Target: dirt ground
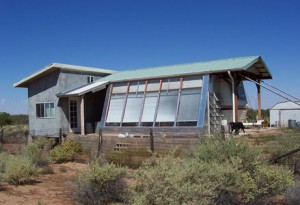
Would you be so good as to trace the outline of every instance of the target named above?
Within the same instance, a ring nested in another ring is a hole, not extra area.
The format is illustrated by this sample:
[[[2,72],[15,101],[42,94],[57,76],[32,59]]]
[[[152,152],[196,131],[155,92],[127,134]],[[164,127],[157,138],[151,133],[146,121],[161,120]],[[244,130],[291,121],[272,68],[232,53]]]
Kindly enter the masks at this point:
[[[87,167],[87,165],[82,163],[68,162],[70,163],[58,164],[52,164],[51,166],[55,174],[39,175],[35,184],[29,185],[16,186],[7,184],[1,184],[0,199],[0,204],[11,205],[51,205],[49,204],[69,205],[78,204],[74,199],[74,191],[75,185],[74,180],[77,175]],[[63,169],[60,167],[64,167],[65,172],[59,171]]]

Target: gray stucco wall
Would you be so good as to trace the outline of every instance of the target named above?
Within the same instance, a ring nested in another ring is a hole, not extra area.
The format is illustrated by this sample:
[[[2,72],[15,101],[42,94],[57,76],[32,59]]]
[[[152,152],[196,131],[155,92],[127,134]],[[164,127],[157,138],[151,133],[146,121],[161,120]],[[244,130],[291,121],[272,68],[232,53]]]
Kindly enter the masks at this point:
[[[61,127],[65,133],[69,130],[69,124],[68,119],[69,117],[68,98],[63,98],[59,99],[56,95],[64,91],[83,85],[87,83],[87,76],[94,76],[94,81],[102,77],[100,74],[92,73],[85,73],[73,72],[61,70],[57,70],[29,84],[28,89],[28,102],[30,135],[46,135],[55,137],[58,136],[59,130]],[[36,118],[36,103],[44,103],[46,102],[54,102],[55,114],[53,118]]]

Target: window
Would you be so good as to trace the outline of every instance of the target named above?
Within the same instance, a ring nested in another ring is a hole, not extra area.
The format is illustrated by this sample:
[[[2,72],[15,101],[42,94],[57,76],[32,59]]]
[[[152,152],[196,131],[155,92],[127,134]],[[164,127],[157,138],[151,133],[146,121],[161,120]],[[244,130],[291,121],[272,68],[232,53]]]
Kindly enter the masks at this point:
[[[140,81],[116,83],[113,85],[111,97],[108,107],[108,114],[106,119],[105,126],[127,126],[134,127],[138,126],[145,127],[153,127],[188,126],[197,126],[198,116],[199,112],[201,91],[203,82],[203,76],[198,75],[196,76],[191,76],[183,77],[182,82],[180,77],[158,79],[146,81]]]
[[[157,117],[155,126],[173,126],[174,124],[175,117],[177,105],[178,97],[178,91],[176,90],[177,91],[172,91],[166,92],[168,91],[162,91],[160,97],[158,108]]]
[[[55,114],[54,104],[53,102],[51,103],[37,103],[36,106],[36,117],[39,118],[53,118]]]
[[[183,89],[181,95],[179,109],[178,111],[177,126],[196,126],[197,124],[199,110],[201,91],[201,89]]]
[[[87,83],[91,83],[94,82],[94,76],[88,76],[87,79]]]

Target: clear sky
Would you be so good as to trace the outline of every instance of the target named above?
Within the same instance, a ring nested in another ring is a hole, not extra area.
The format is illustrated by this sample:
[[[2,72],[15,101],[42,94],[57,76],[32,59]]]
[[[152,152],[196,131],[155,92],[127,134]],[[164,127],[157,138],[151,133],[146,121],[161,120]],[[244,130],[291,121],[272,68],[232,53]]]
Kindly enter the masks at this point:
[[[8,112],[12,114],[27,113],[27,88],[13,88],[12,84],[53,62],[120,70],[195,62],[245,56],[261,55],[273,75],[274,79],[266,81],[300,98],[299,80],[300,74],[300,0],[250,0],[246,1],[238,0],[210,0],[105,0],[0,0],[0,111]],[[278,102],[285,100],[263,89],[262,94],[263,108],[270,108]],[[250,101],[250,107],[256,108],[256,86],[252,83],[246,83],[248,97]]]

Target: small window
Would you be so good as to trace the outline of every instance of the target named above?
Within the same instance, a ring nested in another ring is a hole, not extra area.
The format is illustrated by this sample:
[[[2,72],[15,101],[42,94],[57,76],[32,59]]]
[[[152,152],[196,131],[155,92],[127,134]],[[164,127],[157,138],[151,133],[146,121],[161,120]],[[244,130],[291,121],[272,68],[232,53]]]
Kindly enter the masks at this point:
[[[36,106],[36,117],[39,118],[53,118],[54,116],[54,103],[37,103]]]
[[[87,79],[87,83],[91,83],[94,82],[94,76],[88,76]]]

